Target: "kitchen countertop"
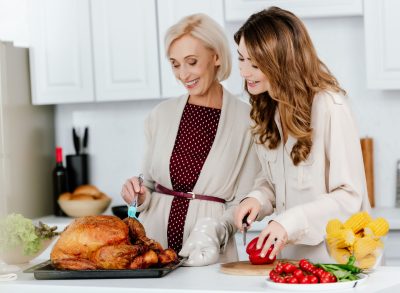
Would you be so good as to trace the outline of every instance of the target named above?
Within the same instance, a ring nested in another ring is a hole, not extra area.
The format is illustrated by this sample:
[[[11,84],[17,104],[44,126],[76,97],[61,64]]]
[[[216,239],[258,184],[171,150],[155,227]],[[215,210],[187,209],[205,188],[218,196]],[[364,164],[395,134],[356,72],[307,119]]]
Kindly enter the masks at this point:
[[[0,292],[4,293],[9,292],[13,293],[17,292],[42,293],[64,293],[77,292],[94,293],[111,292],[115,293],[122,292],[219,292],[283,292],[268,288],[265,282],[265,277],[261,276],[239,276],[227,275],[219,272],[220,264],[203,267],[181,267],[162,278],[152,279],[106,279],[84,280],[35,280],[32,273],[26,273],[18,272],[18,279],[14,281],[0,282]],[[368,279],[365,283],[350,292],[377,292],[383,290],[387,292],[399,292],[400,288],[400,267],[378,267],[374,272],[370,274]],[[34,265],[44,260],[37,260],[22,268],[24,269]]]
[[[73,290],[80,292],[84,290],[86,293],[97,292],[95,293],[111,292],[152,292],[263,292],[267,290],[270,292],[284,292],[273,290],[268,288],[265,282],[265,277],[255,276],[237,276],[227,275],[219,272],[219,264],[203,267],[192,268],[188,267],[182,267],[162,278],[154,279],[107,279],[85,280],[38,280],[34,279],[33,274],[28,274],[22,273],[22,270],[32,266],[48,259],[50,253],[49,249],[36,259],[27,265],[21,266],[21,271],[18,272],[18,279],[14,281],[0,282],[0,292],[4,293],[9,292],[22,292],[38,293],[55,292],[59,293],[70,292]],[[352,290],[352,292],[400,292],[400,266],[381,266],[371,273],[366,283]],[[374,208],[372,212],[373,217],[384,216],[390,223],[392,230],[400,230],[400,209],[388,208]],[[73,218],[48,216],[38,219],[50,225],[57,225],[61,231],[73,220]],[[254,232],[261,230],[264,227],[266,220],[253,225]]]

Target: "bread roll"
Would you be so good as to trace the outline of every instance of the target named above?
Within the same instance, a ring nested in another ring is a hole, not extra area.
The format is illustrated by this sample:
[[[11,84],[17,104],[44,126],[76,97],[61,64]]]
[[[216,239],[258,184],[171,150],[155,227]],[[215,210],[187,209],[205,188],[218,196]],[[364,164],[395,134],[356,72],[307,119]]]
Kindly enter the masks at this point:
[[[68,192],[64,192],[66,193],[63,193],[60,195],[58,199],[61,200],[70,200],[72,195],[72,194]]]
[[[93,185],[81,185],[74,190],[73,194],[83,194],[90,195],[95,197],[99,197],[101,193],[99,189]]]
[[[95,199],[92,195],[88,194],[74,194],[76,193],[72,194],[70,199],[73,200],[95,200]]]
[[[108,199],[109,197],[105,194],[101,192],[99,196],[97,197],[96,198],[96,199],[101,200]]]

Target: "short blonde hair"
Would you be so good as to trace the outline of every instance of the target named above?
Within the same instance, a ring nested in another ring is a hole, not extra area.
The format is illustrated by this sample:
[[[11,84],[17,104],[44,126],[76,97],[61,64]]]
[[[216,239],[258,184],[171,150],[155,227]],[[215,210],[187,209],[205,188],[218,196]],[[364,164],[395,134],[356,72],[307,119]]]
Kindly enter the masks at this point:
[[[218,56],[220,61],[220,65],[216,74],[217,80],[222,81],[228,78],[231,72],[232,63],[231,58],[231,54],[226,36],[223,31],[222,27],[217,22],[207,15],[202,13],[198,13],[184,17],[174,25],[167,30],[164,40],[166,53],[167,57],[171,45],[174,41],[187,34],[192,36],[202,41],[205,45],[207,47],[215,51]]]

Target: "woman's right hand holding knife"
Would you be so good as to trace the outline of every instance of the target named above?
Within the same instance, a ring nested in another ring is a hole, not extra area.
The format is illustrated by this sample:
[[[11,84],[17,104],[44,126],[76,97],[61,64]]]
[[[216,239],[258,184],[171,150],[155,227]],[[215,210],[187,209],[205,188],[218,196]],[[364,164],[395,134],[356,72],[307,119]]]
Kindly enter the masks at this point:
[[[287,232],[283,226],[277,222],[272,220],[268,224],[261,232],[258,237],[259,237],[257,244],[257,249],[262,248],[261,256],[263,257],[267,252],[270,246],[274,243],[274,248],[270,255],[271,260],[282,250],[283,250],[288,240],[288,236]],[[243,200],[239,205],[236,210],[235,215],[235,224],[238,229],[243,233],[243,222],[242,222],[246,215],[248,215],[247,219],[247,223],[249,227],[253,223],[261,209],[261,205],[257,199],[249,197]],[[264,242],[267,237],[267,239],[264,244]]]

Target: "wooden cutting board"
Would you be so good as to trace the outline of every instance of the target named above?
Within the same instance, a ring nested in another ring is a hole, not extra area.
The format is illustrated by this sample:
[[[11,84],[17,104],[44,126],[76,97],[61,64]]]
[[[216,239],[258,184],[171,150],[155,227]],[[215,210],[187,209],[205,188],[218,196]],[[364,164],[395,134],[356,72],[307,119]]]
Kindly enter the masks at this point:
[[[227,274],[236,275],[259,276],[267,276],[271,270],[276,266],[277,260],[271,264],[257,265],[253,265],[248,261],[243,261],[233,262],[221,264],[220,269],[221,272]],[[290,262],[298,266],[298,261],[288,260],[284,259],[280,259],[279,261],[286,262]]]

